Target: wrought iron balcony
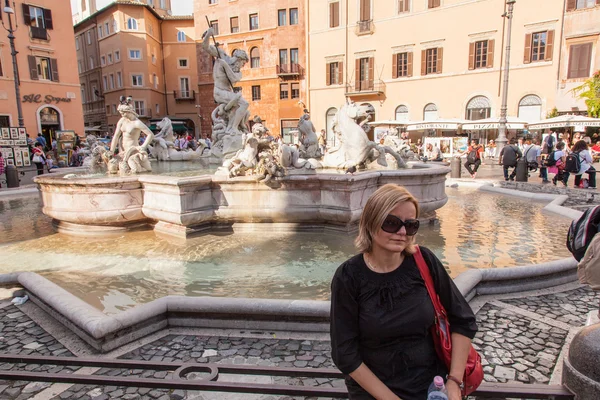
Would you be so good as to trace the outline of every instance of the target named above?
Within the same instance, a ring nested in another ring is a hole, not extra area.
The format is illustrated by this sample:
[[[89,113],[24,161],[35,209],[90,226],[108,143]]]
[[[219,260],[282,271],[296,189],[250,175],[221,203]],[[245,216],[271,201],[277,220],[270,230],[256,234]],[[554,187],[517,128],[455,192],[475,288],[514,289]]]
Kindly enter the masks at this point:
[[[173,93],[174,97],[176,101],[195,101],[196,94],[195,91],[189,91],[191,90],[185,91],[180,91],[174,90]]]
[[[35,39],[48,40],[48,34],[47,29],[38,27],[30,26],[31,38]]]
[[[359,95],[368,95],[372,94],[377,95],[385,94],[386,88],[385,82],[382,80],[369,80],[365,81],[360,81],[356,83],[346,85],[346,96]]]
[[[304,74],[304,69],[301,65],[293,63],[291,64],[283,64],[277,65],[277,75],[282,77],[289,76],[303,76]]]
[[[374,31],[374,27],[373,20],[364,20],[362,21],[358,21],[356,26],[356,30],[355,31],[356,35],[361,35],[372,34]]]

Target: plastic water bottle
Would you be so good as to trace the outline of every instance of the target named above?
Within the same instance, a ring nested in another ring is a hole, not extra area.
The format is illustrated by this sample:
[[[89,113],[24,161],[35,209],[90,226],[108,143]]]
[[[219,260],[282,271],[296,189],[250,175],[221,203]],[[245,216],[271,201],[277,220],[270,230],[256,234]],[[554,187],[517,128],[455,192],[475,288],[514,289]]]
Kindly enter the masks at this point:
[[[440,376],[435,376],[433,381],[428,390],[428,395],[427,400],[448,400],[447,391],[445,387],[443,378]]]

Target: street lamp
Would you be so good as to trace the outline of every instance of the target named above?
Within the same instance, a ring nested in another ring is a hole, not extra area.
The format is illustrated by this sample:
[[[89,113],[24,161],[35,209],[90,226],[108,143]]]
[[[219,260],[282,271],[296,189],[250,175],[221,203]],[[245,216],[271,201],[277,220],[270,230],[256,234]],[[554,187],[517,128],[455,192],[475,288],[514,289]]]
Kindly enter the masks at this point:
[[[22,110],[20,91],[20,81],[16,56],[18,53],[15,48],[15,44],[14,42],[15,38],[14,34],[18,27],[15,16],[15,28],[13,29],[12,17],[15,13],[14,9],[10,7],[9,0],[5,0],[5,6],[3,9],[4,13],[7,14],[9,27],[8,28],[4,25],[4,21],[1,22],[4,28],[9,34],[8,36],[10,44],[13,67],[14,80],[18,117],[19,127],[24,127],[24,122]]]
[[[499,134],[496,142],[498,154],[507,143],[506,131],[507,115],[507,107],[508,91],[509,79],[510,57],[511,35],[513,11],[515,0],[507,0],[506,3],[508,6],[508,11],[501,16],[508,19],[507,38],[505,63],[502,96],[501,112],[499,122]]]

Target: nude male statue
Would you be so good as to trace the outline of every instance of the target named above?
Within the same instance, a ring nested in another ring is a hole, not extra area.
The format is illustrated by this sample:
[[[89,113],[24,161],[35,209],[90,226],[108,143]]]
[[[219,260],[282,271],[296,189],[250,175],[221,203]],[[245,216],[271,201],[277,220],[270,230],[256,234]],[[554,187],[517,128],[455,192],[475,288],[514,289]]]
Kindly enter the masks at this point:
[[[216,59],[213,69],[214,91],[214,100],[222,106],[225,113],[229,114],[229,119],[226,132],[229,134],[242,134],[239,127],[246,115],[249,105],[240,92],[235,93],[232,87],[242,79],[241,68],[249,61],[247,53],[237,48],[230,57],[225,51],[220,48],[210,44],[209,40],[213,33],[213,29],[209,28],[203,35],[202,48]]]
[[[120,104],[118,110],[122,117],[118,122],[111,144],[110,151],[111,156],[119,148],[119,156],[123,164],[123,167],[127,166],[132,172],[137,173],[151,170],[150,162],[148,159],[148,146],[152,143],[154,136],[153,132],[140,120],[131,103],[130,98]],[[143,144],[139,146],[139,139],[142,131],[146,134],[146,138]]]

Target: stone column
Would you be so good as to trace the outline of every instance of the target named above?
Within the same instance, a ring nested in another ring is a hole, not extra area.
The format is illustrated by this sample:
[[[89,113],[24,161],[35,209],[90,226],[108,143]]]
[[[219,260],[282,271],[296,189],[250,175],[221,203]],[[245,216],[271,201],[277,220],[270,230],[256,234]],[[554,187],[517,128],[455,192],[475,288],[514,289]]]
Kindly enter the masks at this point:
[[[593,399],[598,398],[600,391],[600,351],[600,324],[595,324],[584,328],[574,337],[570,346],[568,357],[565,358],[562,380],[564,385],[580,399]]]

